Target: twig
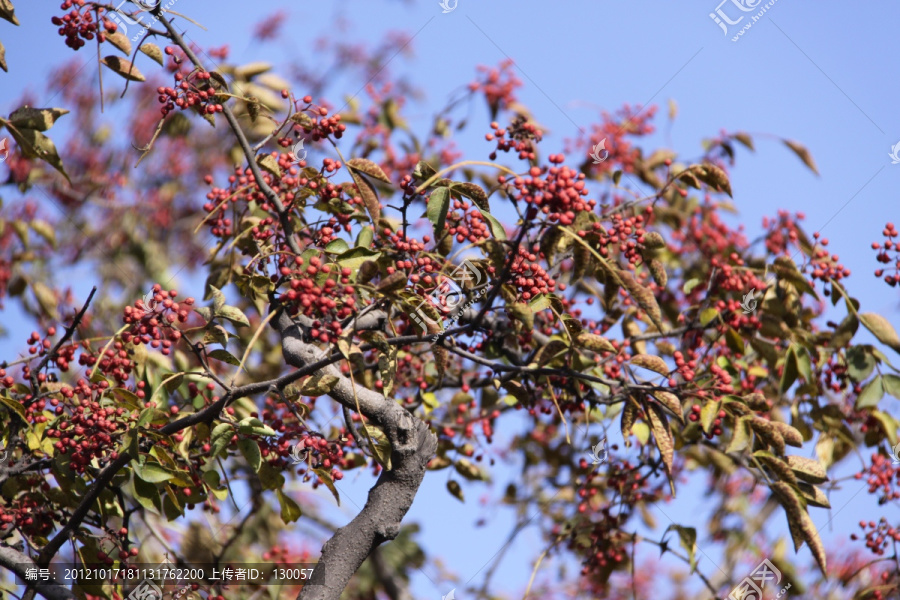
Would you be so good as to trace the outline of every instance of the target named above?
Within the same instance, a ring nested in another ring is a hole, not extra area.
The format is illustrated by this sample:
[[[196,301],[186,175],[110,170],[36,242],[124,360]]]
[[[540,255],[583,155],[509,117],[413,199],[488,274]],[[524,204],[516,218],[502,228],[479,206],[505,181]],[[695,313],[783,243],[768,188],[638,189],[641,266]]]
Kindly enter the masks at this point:
[[[44,357],[36,368],[31,373],[32,390],[36,395],[38,392],[37,379],[37,375],[46,367],[47,363],[55,357],[61,347],[71,339],[80,323],[86,313],[96,291],[98,287],[94,286],[81,310],[76,314],[71,325],[67,327],[64,334]]]

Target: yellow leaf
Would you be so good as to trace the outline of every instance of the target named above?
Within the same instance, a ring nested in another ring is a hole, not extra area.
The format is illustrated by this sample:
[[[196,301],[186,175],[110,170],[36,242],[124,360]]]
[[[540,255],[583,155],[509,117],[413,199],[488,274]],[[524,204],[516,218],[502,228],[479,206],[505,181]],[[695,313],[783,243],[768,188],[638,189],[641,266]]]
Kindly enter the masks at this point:
[[[129,61],[116,56],[107,56],[99,61],[119,75],[127,80],[138,82],[142,82],[146,81],[145,76]]]
[[[669,374],[670,370],[668,366],[661,357],[645,354],[639,354],[632,357],[630,362],[635,365],[651,370],[665,376]]]
[[[804,146],[795,141],[789,140],[782,140],[802,161],[810,169],[817,175],[819,175],[816,165],[808,149]]]
[[[164,65],[163,51],[157,45],[149,42],[144,42],[139,48],[140,51],[162,66]]]

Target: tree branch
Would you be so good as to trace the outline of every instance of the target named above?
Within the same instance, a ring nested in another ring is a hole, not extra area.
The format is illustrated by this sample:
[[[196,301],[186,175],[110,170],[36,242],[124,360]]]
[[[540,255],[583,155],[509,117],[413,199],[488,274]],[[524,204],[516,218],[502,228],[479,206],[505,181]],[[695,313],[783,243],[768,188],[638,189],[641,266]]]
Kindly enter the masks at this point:
[[[376,392],[351,382],[333,363],[318,370],[316,374],[337,376],[338,381],[329,394],[335,401],[351,410],[357,410],[374,424],[381,427],[391,444],[391,470],[384,469],[370,492],[365,506],[349,524],[339,529],[324,545],[313,580],[302,588],[298,600],[338,600],[350,579],[367,557],[383,542],[394,539],[399,533],[401,521],[409,509],[424,477],[426,465],[436,452],[437,438],[425,423],[410,414],[397,403]],[[283,353],[288,364],[300,368],[320,361],[326,353],[314,345],[304,342],[303,330],[280,308],[274,308],[281,313],[271,322],[281,335]]]
[[[35,564],[30,557],[4,544],[0,544],[0,565],[25,580],[26,570],[30,568],[36,568]],[[66,587],[53,581],[37,581],[30,584],[37,593],[49,600],[74,600],[77,596]]]

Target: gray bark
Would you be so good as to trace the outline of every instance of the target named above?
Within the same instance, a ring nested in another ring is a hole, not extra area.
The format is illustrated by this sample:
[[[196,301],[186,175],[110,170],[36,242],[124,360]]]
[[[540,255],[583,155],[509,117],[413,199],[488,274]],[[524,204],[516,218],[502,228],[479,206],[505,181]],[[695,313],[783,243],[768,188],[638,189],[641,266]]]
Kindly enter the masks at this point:
[[[339,600],[344,588],[363,562],[379,545],[396,537],[399,533],[401,521],[409,509],[424,477],[426,465],[436,452],[438,440],[426,424],[402,408],[400,404],[360,385],[355,385],[334,365],[329,365],[316,373],[323,375],[332,375],[338,378],[338,382],[329,394],[334,400],[351,410],[359,410],[370,422],[383,430],[392,447],[391,470],[384,470],[369,493],[365,506],[351,522],[338,530],[323,546],[320,558],[312,579],[300,592],[298,600]],[[326,354],[313,344],[305,342],[303,328],[283,313],[272,322],[281,335],[283,354],[288,364],[299,368],[324,358]]]
[[[27,568],[36,568],[35,563],[26,555],[11,547],[4,545],[0,545],[0,566],[2,566],[25,580],[26,572]],[[76,598],[75,594],[66,587],[52,581],[47,582],[41,581],[36,581],[33,588],[38,594],[50,600],[73,600]]]

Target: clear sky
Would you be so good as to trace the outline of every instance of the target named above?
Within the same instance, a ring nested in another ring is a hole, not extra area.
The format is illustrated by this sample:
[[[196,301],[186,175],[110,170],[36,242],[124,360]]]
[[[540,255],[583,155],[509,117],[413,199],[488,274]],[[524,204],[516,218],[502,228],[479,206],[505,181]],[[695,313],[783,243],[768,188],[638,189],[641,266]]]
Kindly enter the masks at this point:
[[[438,0],[411,3],[383,0],[305,3],[283,1],[179,0],[174,9],[202,22],[207,32],[185,23],[189,38],[206,47],[229,43],[233,63],[267,60],[283,66],[296,62],[315,67],[317,58],[310,44],[340,17],[349,23],[341,37],[372,43],[394,29],[414,34],[411,57],[397,56],[387,67],[410,78],[428,96],[409,110],[425,123],[430,112],[442,108],[457,89],[473,78],[477,64],[492,65],[511,57],[525,86],[517,94],[551,133],[543,151],[561,151],[563,142],[596,121],[599,109],[612,111],[624,104],[659,104],[658,132],[646,142],[647,147],[668,146],[686,158],[701,154],[700,139],[742,129],[755,135],[756,153],[739,148],[737,165],[731,173],[734,201],[751,236],[759,231],[762,217],[782,208],[806,213],[806,229],[820,231],[853,274],[849,285],[866,310],[880,312],[898,327],[898,293],[871,276],[877,265],[869,247],[888,220],[900,221],[898,194],[900,165],[892,165],[888,154],[900,138],[900,83],[894,70],[900,3],[887,1],[802,3],[779,0],[735,43],[731,38],[750,16],[724,33],[709,16],[717,7],[716,0],[602,2],[585,0],[552,3],[529,0],[498,2],[460,0],[453,11],[443,14]],[[479,487],[468,488],[465,506],[449,496],[444,487],[446,473],[429,474],[408,518],[424,525],[420,538],[431,556],[443,556],[443,566],[460,577],[460,583],[434,586],[439,569],[432,561],[414,581],[415,597],[438,599],[456,584],[460,598],[464,587],[501,547],[513,520],[509,510],[479,506]],[[48,21],[59,5],[49,0],[16,1],[19,29],[0,21],[0,39],[6,45],[10,74],[0,74],[0,110],[9,112],[24,88],[43,99],[48,68],[71,54]],[[813,519],[826,539],[847,539],[862,509],[877,506],[859,482],[832,496],[834,521],[824,510],[814,509]],[[494,577],[495,592],[512,597],[523,592],[542,542],[534,532],[526,532]],[[674,503],[659,508],[655,518],[665,527],[669,520],[698,525],[700,549],[704,546],[702,523],[696,523],[704,482],[697,480]],[[276,44],[260,47],[251,41],[251,25],[282,8],[287,21]],[[350,476],[341,483],[344,519],[364,503],[370,478]],[[483,154],[487,115],[480,106],[460,149]],[[821,173],[817,178],[777,138],[797,139],[809,148]],[[12,324],[18,313],[10,307],[1,319],[14,335],[0,342],[4,357],[19,347],[25,334]],[[679,115],[671,126],[665,119],[668,99],[676,101]],[[332,100],[357,91],[363,82],[348,82]],[[497,474],[495,493],[499,496],[513,472]],[[742,14],[729,0],[720,9],[733,20]],[[714,571],[715,554],[701,558],[700,569]],[[806,547],[797,556],[797,566],[812,563]],[[97,65],[87,64],[83,76],[96,77]],[[485,528],[474,527],[480,516],[490,520]],[[82,50],[79,57],[89,62],[94,54]]]

